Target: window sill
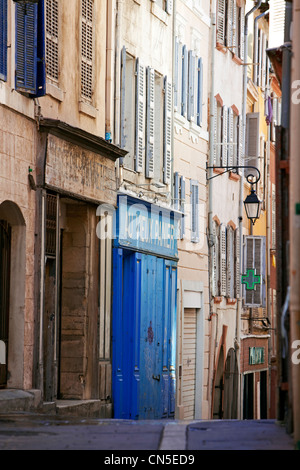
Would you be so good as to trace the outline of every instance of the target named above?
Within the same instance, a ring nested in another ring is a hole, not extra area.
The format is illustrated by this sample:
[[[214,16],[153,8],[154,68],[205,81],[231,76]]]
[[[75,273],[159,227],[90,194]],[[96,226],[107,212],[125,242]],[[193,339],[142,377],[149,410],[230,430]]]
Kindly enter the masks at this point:
[[[237,301],[237,299],[233,298],[227,298],[226,300],[226,304],[229,305],[235,305]]]
[[[151,3],[151,13],[166,25],[168,25],[168,16],[167,12],[163,11],[156,3]]]
[[[90,104],[80,101],[79,104],[79,112],[84,114],[90,117],[95,118],[96,118],[98,110],[93,106]]]
[[[58,101],[62,102],[64,99],[64,93],[60,88],[55,85],[51,83],[47,83],[46,86],[46,94],[50,96]]]
[[[221,296],[217,296],[215,297],[214,298],[214,304],[220,304],[222,301],[223,297]]]
[[[229,179],[235,181],[239,181],[240,179],[240,175],[231,171],[229,173]]]
[[[227,53],[227,49],[225,45],[221,43],[217,42],[216,45],[216,49],[221,52],[225,54]]]

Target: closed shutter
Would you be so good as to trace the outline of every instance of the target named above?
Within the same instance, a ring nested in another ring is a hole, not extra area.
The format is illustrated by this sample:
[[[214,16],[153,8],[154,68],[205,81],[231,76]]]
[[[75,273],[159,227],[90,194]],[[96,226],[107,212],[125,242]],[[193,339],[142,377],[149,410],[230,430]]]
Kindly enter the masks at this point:
[[[226,14],[226,0],[218,0],[218,4],[217,9],[218,7],[217,14],[217,42],[221,44],[224,44],[225,38],[225,30],[226,26],[225,22]]]
[[[216,98],[214,98],[214,103],[213,124],[213,139],[214,137],[213,144],[213,162],[214,166],[215,166],[219,165],[220,145],[219,147],[220,142],[218,142],[218,107]]]
[[[145,70],[139,59],[136,59],[136,125],[135,148],[135,170],[140,174],[143,170],[143,163],[144,159],[145,147],[144,143],[145,139],[144,135],[145,113],[145,102],[144,104],[145,96]]]
[[[234,141],[233,134],[234,136],[233,127],[233,113],[232,108],[228,108],[228,145],[227,162],[228,166],[232,166],[234,163]]]
[[[213,277],[212,282],[212,294],[214,297],[219,295],[219,227],[215,221],[213,224],[213,235],[214,243],[213,248],[212,273]]]
[[[227,283],[226,262],[226,227],[223,223],[220,226],[220,280],[221,294],[222,296],[226,296]]]
[[[175,77],[174,84],[174,110],[178,111],[178,105],[180,101],[179,94],[179,50],[180,46],[178,37],[176,37],[175,40],[174,48],[175,48],[174,54],[175,58],[174,59],[174,73]]]
[[[123,150],[126,146],[125,113],[126,107],[125,103],[126,81],[126,49],[124,45],[121,52],[121,98],[120,119],[120,145]]]
[[[243,3],[240,9],[240,36],[239,55],[242,61],[244,61],[245,57],[243,56],[245,55],[244,38],[245,19],[245,6]]]
[[[188,52],[186,47],[185,44],[182,48],[182,81],[181,86],[182,84],[181,95],[181,112],[182,116],[187,117],[187,97],[188,77]]]
[[[233,42],[233,0],[228,0],[227,3],[227,16],[226,35],[226,46],[230,48],[230,50],[232,50]]]
[[[182,397],[185,413],[184,419],[194,419],[195,407],[195,390],[196,368],[196,337],[197,327],[196,320],[197,318],[196,313],[196,309],[186,309],[184,311],[184,329],[183,352],[183,365],[182,388]]]
[[[7,79],[7,0],[0,0],[0,79],[6,81]]]
[[[195,98],[194,100],[195,86],[195,61],[196,59],[193,51],[189,51],[188,54],[188,92],[187,113],[187,118],[189,121],[194,120],[194,116],[195,112],[194,108],[194,104]]]
[[[265,249],[266,245],[265,237],[261,236],[245,236],[244,272],[245,275],[249,269],[255,270],[255,274],[261,276],[261,283],[255,287],[255,290],[247,290],[244,284],[243,289],[245,306],[252,307],[266,307],[266,253]]]
[[[171,156],[172,148],[172,84],[168,80],[166,76],[164,79],[164,141],[164,184],[171,184],[171,162],[172,154]]]
[[[56,82],[58,82],[59,76],[59,60],[58,53],[59,47],[58,43],[59,23],[58,0],[46,0],[46,65],[47,77]]]
[[[197,101],[197,124],[198,126],[202,126],[202,117],[203,113],[202,109],[203,105],[203,65],[202,58],[198,58],[198,80]]]
[[[246,153],[245,157],[247,158],[247,165],[257,167],[259,166],[258,157],[259,159],[260,150],[259,127],[259,113],[247,113],[246,128]],[[253,169],[246,170],[244,175],[253,174]]]
[[[243,166],[243,162],[244,154],[243,149],[244,145],[243,138],[244,131],[243,130],[242,117],[243,116],[239,115],[237,121],[237,166]]]
[[[92,102],[93,92],[93,20],[93,11],[94,5],[93,0],[82,0],[81,21],[81,96],[87,100]]]
[[[227,263],[227,286],[226,290],[227,292],[227,297],[232,298],[234,297],[234,242],[234,233],[232,228],[228,226],[227,231],[227,235],[226,239],[227,245],[227,255],[226,259]]]
[[[154,133],[155,111],[155,76],[154,69],[148,66],[147,71],[147,106],[146,129],[146,178],[153,178],[154,174],[154,140],[155,138]]]
[[[235,298],[240,298],[241,292],[241,277],[240,268],[241,264],[240,249],[240,232],[238,228],[237,228],[234,233],[234,241],[235,239],[234,246],[234,250],[235,276]]]
[[[183,176],[181,176],[180,181],[180,202],[181,204],[180,209],[183,214],[183,216],[181,219],[181,226],[180,235],[181,239],[183,239],[185,234],[185,200],[186,196],[185,181],[185,177]]]
[[[236,0],[232,0],[232,49],[231,49],[234,54],[237,55],[238,50],[237,45],[238,47],[238,26],[237,9]]]
[[[193,180],[191,180],[191,241],[195,243],[199,242],[199,207],[198,203],[199,197],[199,187],[197,182]]]
[[[180,173],[176,172],[174,174],[174,200],[173,204],[175,209],[178,210],[179,210],[179,174]]]
[[[222,108],[222,143],[221,148],[222,162],[222,166],[227,166],[228,164],[228,113],[228,109],[225,105]]]
[[[44,1],[41,1],[37,4],[16,3],[16,64],[15,85],[17,91],[27,93],[33,97],[37,97],[45,95],[45,36],[44,13]]]

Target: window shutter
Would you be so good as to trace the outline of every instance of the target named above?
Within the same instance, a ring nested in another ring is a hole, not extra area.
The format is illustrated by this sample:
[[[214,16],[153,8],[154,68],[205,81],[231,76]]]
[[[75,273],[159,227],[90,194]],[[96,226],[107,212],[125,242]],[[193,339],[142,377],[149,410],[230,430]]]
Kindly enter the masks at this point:
[[[194,120],[194,113],[195,115],[194,105],[195,99],[194,101],[195,83],[195,57],[194,52],[190,50],[188,53],[188,93],[187,114],[187,118],[189,121]]]
[[[168,80],[166,76],[164,79],[164,184],[171,184],[171,157],[172,147],[171,149],[172,141],[172,84]]]
[[[179,174],[180,173],[176,172],[174,174],[174,202],[173,204],[175,209],[178,210],[179,210]]]
[[[236,56],[237,54],[238,31],[237,24],[238,26],[237,17],[237,9],[236,0],[232,0],[232,43],[231,45],[233,46],[231,50]]]
[[[125,102],[126,80],[126,49],[124,45],[121,52],[121,97],[120,118],[120,127],[121,125],[120,134],[120,145],[122,149],[125,149],[126,145],[125,121],[125,108],[126,110]]]
[[[234,233],[232,228],[231,227],[227,227],[227,235],[226,239],[227,245],[227,255],[226,259],[227,263],[227,284],[226,291],[227,297],[232,298],[234,297],[234,242],[233,235]]]
[[[0,79],[6,81],[7,79],[7,0],[0,0]]]
[[[154,69],[150,67],[147,67],[147,107],[146,130],[146,178],[154,178],[154,133],[155,111],[154,107],[155,99],[155,76]]]
[[[245,51],[244,44],[244,37],[245,19],[245,6],[243,3],[242,6],[240,8],[240,57],[243,62],[244,60]]]
[[[220,226],[220,276],[221,294],[222,296],[226,296],[227,281],[226,264],[226,227],[223,223]]]
[[[213,237],[214,241],[213,252],[212,269],[213,273],[212,286],[212,294],[214,297],[219,295],[219,227],[215,221],[213,224]]]
[[[172,14],[173,6],[173,0],[166,0],[166,12],[171,15]]]
[[[93,89],[93,35],[94,31],[93,20],[93,11],[94,5],[93,0],[81,0],[82,3],[81,8],[81,96],[88,101],[92,101]]]
[[[237,166],[243,165],[243,160],[244,156],[243,147],[244,143],[243,142],[243,128],[242,117],[240,114],[238,117],[237,123],[238,127],[237,132]]]
[[[222,108],[222,143],[221,148],[222,162],[222,166],[227,166],[228,164],[228,144],[227,146],[228,140],[228,108],[224,105]]]
[[[199,206],[198,202],[199,196],[199,187],[197,182],[193,180],[191,180],[191,241],[196,243],[199,242]]]
[[[228,144],[227,149],[228,147],[227,156],[227,162],[228,166],[232,166],[234,164],[233,157],[234,153],[233,144],[234,144],[233,139],[233,112],[231,106],[228,110]]]
[[[38,4],[38,22],[37,27],[38,25],[37,36],[37,84],[36,97],[40,97],[46,95],[46,60],[45,56],[46,52],[45,47],[46,42],[45,37],[46,34],[45,29],[45,11],[44,0],[40,0]]]
[[[175,57],[174,64],[174,72],[175,76],[174,87],[174,108],[177,112],[178,109],[179,99],[179,51],[180,44],[179,46],[179,40],[177,36],[175,39],[175,46],[174,44],[175,49],[174,53]]]
[[[247,158],[247,165],[252,166],[258,167],[259,162],[258,161],[259,156],[260,152],[259,126],[259,113],[249,113],[246,117],[246,153],[245,157]],[[249,170],[245,169],[245,175],[252,174],[254,170],[250,169]]]
[[[235,260],[235,298],[240,298],[241,292],[241,277],[240,268],[241,264],[240,249],[240,233],[238,228],[237,228],[234,233],[234,240],[235,238],[234,248],[235,256],[234,254]]]
[[[220,148],[218,140],[218,107],[216,98],[214,98],[214,107],[213,122],[214,120],[213,127],[214,140],[213,145],[213,158],[214,166],[220,165],[219,164],[219,159],[217,159],[217,156],[220,150]]]
[[[46,64],[47,76],[52,80],[58,82],[59,76],[59,56],[58,58],[59,42],[58,44],[59,39],[58,35],[59,29],[59,21],[58,0],[46,0]]]
[[[261,236],[245,236],[245,243],[244,268],[244,274],[246,274],[248,269],[254,269],[257,275],[261,275],[261,283],[257,285],[255,290],[247,290],[245,284],[243,287],[245,306],[252,307],[265,307],[266,305],[266,250],[265,252],[266,244],[265,237]]]
[[[143,170],[144,153],[145,145],[144,143],[145,139],[144,135],[145,113],[144,97],[145,93],[145,70],[139,59],[137,57],[136,62],[136,127],[135,160],[135,170],[140,174]]]
[[[181,234],[180,232],[181,239],[183,239],[185,234],[185,204],[186,192],[185,185],[186,185],[184,176],[181,176],[180,179],[180,209],[183,214],[182,218],[181,219]]]
[[[198,86],[197,107],[197,124],[198,126],[202,126],[202,117],[203,111],[202,113],[203,91],[203,65],[202,58],[198,58]]]
[[[233,50],[232,45],[233,47],[233,0],[228,0],[227,6],[228,4],[227,12],[226,39],[226,46],[230,48],[231,52]]]
[[[187,96],[188,76],[188,54],[186,46],[184,45],[182,49],[182,87],[181,108],[181,112],[182,116],[187,117]]]
[[[225,40],[225,30],[226,24],[225,26],[226,10],[226,0],[218,0],[218,4],[217,9],[218,7],[217,14],[217,42],[223,44],[224,44]]]

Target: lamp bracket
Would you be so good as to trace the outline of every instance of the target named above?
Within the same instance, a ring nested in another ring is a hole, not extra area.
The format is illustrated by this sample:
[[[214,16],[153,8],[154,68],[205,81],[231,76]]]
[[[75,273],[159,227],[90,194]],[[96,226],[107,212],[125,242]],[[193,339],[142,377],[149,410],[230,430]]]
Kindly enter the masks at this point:
[[[248,182],[252,185],[257,184],[260,179],[261,175],[259,169],[253,166],[236,166],[232,165],[230,166],[207,166],[207,170],[212,169],[216,169],[225,170],[222,172],[210,177],[207,176],[207,180],[210,180],[222,175],[230,171],[238,169],[252,169],[256,171],[257,175],[255,181],[251,181],[250,179],[251,177],[255,177],[255,175],[251,174],[247,175],[246,178]]]

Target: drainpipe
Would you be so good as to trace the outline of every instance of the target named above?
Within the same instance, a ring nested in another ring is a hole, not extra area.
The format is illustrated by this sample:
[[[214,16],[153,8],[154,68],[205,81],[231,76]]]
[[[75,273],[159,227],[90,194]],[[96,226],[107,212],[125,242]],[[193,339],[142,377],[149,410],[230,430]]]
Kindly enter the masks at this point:
[[[242,111],[243,115],[243,147],[245,152],[246,132],[246,119],[247,97],[247,72],[248,50],[248,17],[261,7],[262,0],[259,0],[255,6],[245,15],[244,36],[244,63],[245,63],[243,71],[243,107]],[[240,169],[240,186],[239,209],[239,222],[240,244],[240,280],[243,272],[243,214],[244,184],[244,169]],[[238,301],[237,315],[236,322],[236,353],[238,366],[240,370],[240,322],[242,310],[242,294],[241,292]],[[242,403],[241,396],[241,375],[239,372],[238,377],[238,407],[237,405],[238,413],[238,419],[242,419],[242,414],[241,407]]]
[[[105,116],[105,136],[106,140],[112,139],[114,116],[113,100],[114,86],[114,24],[115,20],[114,16],[115,10],[116,0],[107,0],[106,11],[106,79],[105,77],[106,83],[106,98],[105,107],[106,111]]]

